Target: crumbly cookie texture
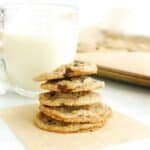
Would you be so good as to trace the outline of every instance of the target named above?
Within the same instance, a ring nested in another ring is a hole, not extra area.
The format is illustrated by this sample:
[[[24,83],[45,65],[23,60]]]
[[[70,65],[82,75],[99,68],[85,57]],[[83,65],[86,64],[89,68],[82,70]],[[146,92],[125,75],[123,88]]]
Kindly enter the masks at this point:
[[[97,103],[89,106],[83,106],[69,107],[65,106],[57,107],[50,107],[42,105],[40,105],[40,111],[44,113],[45,115],[57,120],[64,122],[77,123],[97,123],[102,121],[105,120],[111,116],[111,109],[106,105],[101,103]]]
[[[60,133],[70,133],[83,132],[92,131],[99,128],[103,127],[106,121],[107,120],[104,120],[98,123],[91,123],[93,124],[87,123],[79,123],[73,124],[75,123],[69,123],[61,122],[57,120],[55,120],[47,116],[42,113],[38,113],[36,117],[34,123],[35,121],[36,126],[37,126],[42,129],[48,131]]]
[[[83,62],[76,61],[71,64],[65,65],[60,66],[59,68],[54,71],[50,73],[45,73],[35,78],[36,81],[45,81],[41,83],[41,88],[46,90],[48,92],[39,94],[40,106],[39,108],[40,110],[35,119],[35,124],[40,128],[44,130],[61,133],[70,133],[88,131],[92,131],[99,128],[103,127],[112,114],[111,108],[102,102],[102,98],[100,94],[94,91],[100,88],[104,88],[104,81],[97,80],[87,75],[97,74],[97,66],[92,64]]]
[[[86,62],[76,61],[70,64],[63,65],[58,68],[52,72],[48,73],[44,73],[40,75],[33,79],[36,81],[42,81],[53,80],[66,78],[71,77],[73,77],[87,75],[96,74],[97,72],[97,66],[93,64]]]
[[[44,93],[40,94],[39,99],[40,99],[40,103],[43,105],[50,106],[78,106],[89,105],[100,102],[102,100],[102,96],[98,93],[94,92],[85,92],[69,93],[63,93],[51,92],[47,92],[49,93]]]
[[[102,81],[96,80],[90,77],[84,77],[86,76],[82,77],[84,76],[80,77],[76,77],[62,80],[58,80],[48,81],[46,83],[42,83],[41,86],[42,89],[46,89],[52,92],[54,92],[52,91],[64,93],[73,92],[90,91],[95,90],[99,88],[103,88],[104,86],[104,82]]]

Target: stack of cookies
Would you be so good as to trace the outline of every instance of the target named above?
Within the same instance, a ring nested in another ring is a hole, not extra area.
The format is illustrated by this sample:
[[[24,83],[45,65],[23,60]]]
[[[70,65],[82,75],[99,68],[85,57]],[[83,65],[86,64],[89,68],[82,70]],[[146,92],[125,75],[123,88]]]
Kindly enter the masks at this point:
[[[97,74],[97,68],[95,65],[83,62],[76,61],[71,64],[61,66],[53,72],[49,73],[45,73],[35,78],[36,81],[45,81],[41,84],[41,88],[47,90],[48,92],[40,94],[39,98],[40,102],[40,111],[37,115],[35,119],[35,124],[40,128],[49,131],[55,132],[66,133],[86,131],[91,131],[99,128],[103,126],[111,115],[112,112],[110,108],[101,101],[102,99],[99,93],[94,92],[96,89],[104,87],[104,82],[94,79],[88,75]]]

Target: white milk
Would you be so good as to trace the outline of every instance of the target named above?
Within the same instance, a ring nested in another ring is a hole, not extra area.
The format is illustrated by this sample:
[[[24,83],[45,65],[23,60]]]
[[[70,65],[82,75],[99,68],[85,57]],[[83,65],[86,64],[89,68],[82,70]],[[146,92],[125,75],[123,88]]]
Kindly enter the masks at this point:
[[[6,26],[4,36],[3,38],[4,56],[9,79],[12,84],[18,87],[22,88],[26,90],[39,90],[39,84],[34,82],[32,79],[36,76],[44,72],[49,72],[61,65],[72,62],[74,58],[76,49],[77,33],[77,29],[76,22],[74,22],[72,16],[68,13],[67,15],[54,17],[46,22],[46,24],[34,24],[33,27],[24,27],[25,31],[18,27],[17,31],[15,24],[11,24],[11,28]],[[16,28],[13,31],[13,25]],[[31,26],[33,25],[28,24]]]

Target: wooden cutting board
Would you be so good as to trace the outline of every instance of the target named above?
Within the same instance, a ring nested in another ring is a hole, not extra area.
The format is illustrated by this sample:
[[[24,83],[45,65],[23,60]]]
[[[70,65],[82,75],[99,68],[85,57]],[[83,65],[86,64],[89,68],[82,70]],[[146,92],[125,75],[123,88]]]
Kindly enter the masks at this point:
[[[119,80],[127,82],[145,86],[150,87],[150,52],[89,52],[87,53],[78,53],[76,58],[77,60],[88,61],[94,63],[96,63],[98,66],[98,75],[102,77],[105,77],[117,80]]]
[[[24,106],[20,106],[18,107],[5,109],[0,111],[0,116],[8,125],[13,131],[16,135],[29,150],[69,150],[98,150],[103,147],[110,146],[135,140],[150,137],[150,128],[146,127],[137,121],[124,115],[117,112],[113,112],[112,118],[110,119],[104,127],[99,130],[92,132],[85,133],[63,134],[53,133],[41,130],[34,125],[33,120],[37,112],[38,106],[39,105],[28,105]]]

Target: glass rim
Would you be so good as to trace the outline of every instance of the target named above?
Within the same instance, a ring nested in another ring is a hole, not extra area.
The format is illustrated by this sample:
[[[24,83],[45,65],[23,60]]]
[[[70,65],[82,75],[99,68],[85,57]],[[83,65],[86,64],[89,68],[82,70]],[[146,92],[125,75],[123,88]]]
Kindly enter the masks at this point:
[[[6,3],[2,5],[0,5],[0,8],[3,9],[10,9],[19,8],[23,8],[27,9],[32,8],[32,9],[35,8],[37,9],[46,8],[48,9],[53,6],[55,7],[59,7],[70,8],[75,10],[78,11],[79,9],[75,4],[71,4],[59,3],[52,3],[48,2],[46,3],[28,3],[30,4],[26,3],[14,3],[16,4],[12,3]]]

